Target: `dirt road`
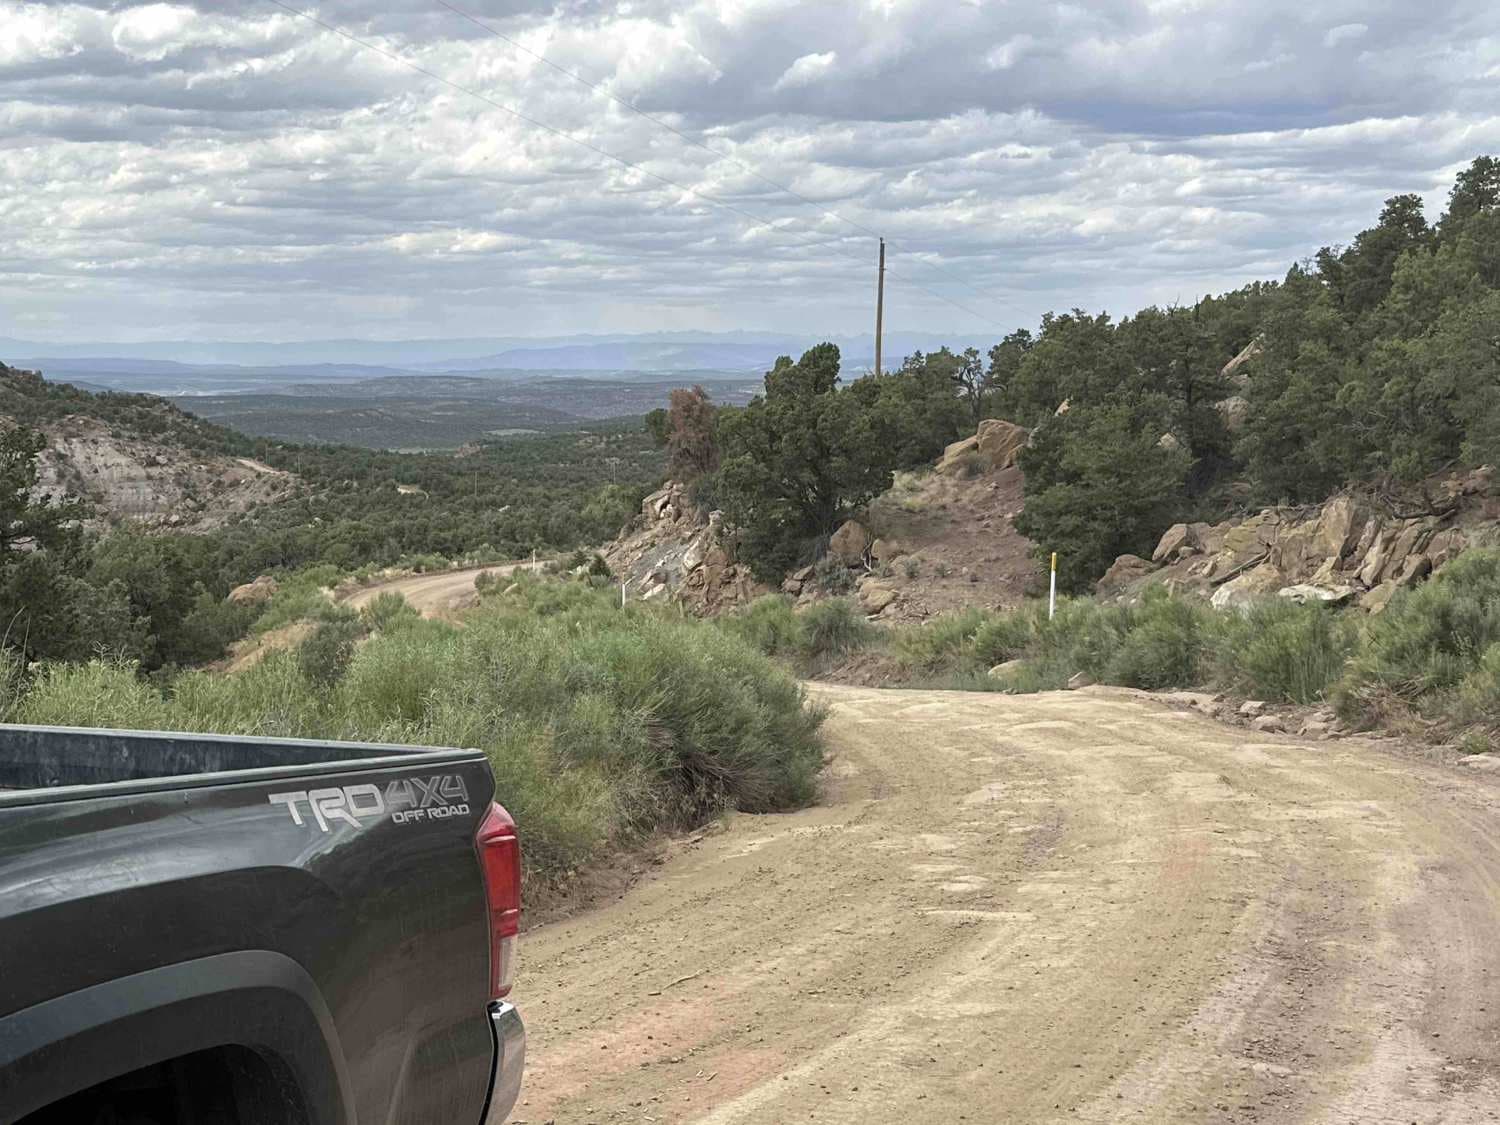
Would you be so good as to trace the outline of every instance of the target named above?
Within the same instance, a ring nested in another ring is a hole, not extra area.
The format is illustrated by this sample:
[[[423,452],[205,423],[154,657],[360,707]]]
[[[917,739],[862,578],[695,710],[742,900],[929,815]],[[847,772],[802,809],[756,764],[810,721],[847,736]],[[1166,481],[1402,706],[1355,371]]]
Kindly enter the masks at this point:
[[[826,804],[791,816],[736,816],[726,830],[683,847],[619,901],[525,937],[517,995],[533,1037],[525,1090],[512,1120],[531,1122],[855,1123],[1084,1121],[1469,1122],[1500,1120],[1500,787],[1481,772],[1418,762],[1357,741],[1310,743],[1238,730],[1103,689],[1031,697],[816,687],[832,710]]]
[[[530,563],[508,563],[427,574],[414,575],[358,590],[343,600],[348,605],[358,610],[383,592],[401,593],[411,605],[427,616],[437,616],[463,607],[474,599],[475,593],[474,581],[482,573],[505,576],[530,567]]]

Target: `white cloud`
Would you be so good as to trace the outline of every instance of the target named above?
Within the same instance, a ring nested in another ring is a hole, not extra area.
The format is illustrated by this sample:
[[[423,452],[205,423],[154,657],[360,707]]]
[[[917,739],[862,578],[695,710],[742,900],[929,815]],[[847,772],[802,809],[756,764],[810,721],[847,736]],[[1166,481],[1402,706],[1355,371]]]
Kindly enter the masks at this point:
[[[1341,0],[1120,0],[951,4],[951,0],[583,0],[488,3],[493,26],[593,83],[592,90],[441,8],[323,0],[319,15],[490,100],[476,99],[277,9],[209,0],[140,4],[128,0],[0,1],[0,154],[8,181],[0,197],[0,334],[175,336],[455,335],[681,327],[760,327],[833,332],[866,326],[871,228],[891,238],[896,282],[886,318],[900,328],[987,330],[1034,320],[1045,309],[1083,305],[1123,313],[1157,296],[1199,293],[1275,273],[1325,243],[1349,239],[1393,192],[1416,190],[1438,205],[1455,170],[1481,151],[1500,152],[1500,122],[1489,97],[1500,46],[1488,0],[1373,5]],[[610,99],[620,97],[707,144],[707,152]],[[987,314],[982,322],[913,288],[917,280]]]
[[[1358,40],[1366,36],[1369,31],[1368,25],[1361,23],[1346,23],[1330,28],[1323,37],[1323,42],[1326,47],[1335,47],[1341,44]]]
[[[809,85],[822,80],[831,73],[837,60],[837,51],[829,51],[818,53],[806,54],[796,59],[777,80],[773,88],[778,91],[786,90]]]
[[[1015,65],[1018,61],[1035,42],[1031,35],[1021,34],[1010,38],[992,49],[985,56],[985,63],[990,69],[1001,70],[1008,69]]]

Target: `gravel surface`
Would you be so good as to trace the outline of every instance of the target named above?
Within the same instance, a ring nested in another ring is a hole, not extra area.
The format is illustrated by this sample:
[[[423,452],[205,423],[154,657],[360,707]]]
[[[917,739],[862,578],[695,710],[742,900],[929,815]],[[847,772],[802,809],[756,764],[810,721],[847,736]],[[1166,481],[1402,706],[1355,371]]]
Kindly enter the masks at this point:
[[[659,867],[610,904],[534,931],[523,940],[516,994],[532,1035],[526,1084],[515,1122],[840,1122],[1480,1122],[1500,1118],[1500,789],[1491,774],[1412,759],[1359,739],[1315,743],[1227,726],[1110,688],[1029,697],[812,685],[809,691],[832,708],[824,803],[795,815],[734,817],[725,829],[678,844]]]

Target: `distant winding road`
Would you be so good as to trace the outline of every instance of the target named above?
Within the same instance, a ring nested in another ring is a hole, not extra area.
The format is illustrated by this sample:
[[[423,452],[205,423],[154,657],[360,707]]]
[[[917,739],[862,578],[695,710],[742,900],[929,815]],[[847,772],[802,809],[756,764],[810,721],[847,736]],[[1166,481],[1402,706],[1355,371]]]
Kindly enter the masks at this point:
[[[381,594],[391,592],[399,593],[426,617],[439,616],[461,609],[475,597],[475,581],[480,574],[487,573],[499,576],[508,576],[518,571],[532,569],[530,562],[516,562],[404,577],[357,590],[344,599],[344,603],[358,610]]]

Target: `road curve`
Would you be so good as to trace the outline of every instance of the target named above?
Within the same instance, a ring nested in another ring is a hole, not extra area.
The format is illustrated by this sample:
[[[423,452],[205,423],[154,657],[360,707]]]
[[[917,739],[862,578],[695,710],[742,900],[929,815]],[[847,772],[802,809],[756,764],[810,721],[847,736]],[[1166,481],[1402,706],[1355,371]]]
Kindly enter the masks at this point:
[[[1108,688],[1028,697],[816,686],[812,692],[831,709],[825,803],[795,815],[734,817],[726,830],[685,846],[616,902],[524,937],[516,995],[532,1034],[527,1083],[513,1120],[531,1122],[859,1123],[912,1122],[1482,1122],[1500,1115],[1500,790],[1487,774],[1413,760],[1358,740],[1310,743],[1231,728]]]
[[[425,616],[437,616],[460,609],[471,602],[475,595],[475,581],[480,574],[489,573],[498,576],[507,576],[518,570],[530,569],[531,563],[508,563],[409,576],[358,589],[342,600],[353,609],[360,609],[382,593],[393,592],[402,594],[410,604]]]

